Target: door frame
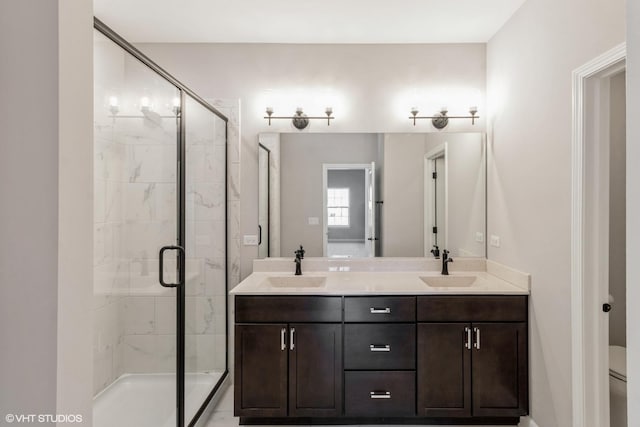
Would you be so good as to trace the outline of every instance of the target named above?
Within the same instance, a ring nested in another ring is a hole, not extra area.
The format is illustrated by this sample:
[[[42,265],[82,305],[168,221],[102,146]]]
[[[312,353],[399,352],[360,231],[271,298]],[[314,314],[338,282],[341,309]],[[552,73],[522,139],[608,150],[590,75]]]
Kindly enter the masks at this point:
[[[603,118],[603,112],[598,102],[604,94],[600,93],[602,83],[612,75],[626,68],[626,44],[622,43],[573,71],[572,76],[572,103],[573,107],[572,128],[571,213],[571,287],[572,331],[572,381],[573,427],[609,427],[608,338],[608,319],[601,309],[601,304],[607,301],[608,290],[608,236],[608,207],[598,209],[597,201],[608,195],[608,188],[602,190],[600,185],[605,173],[608,183],[608,166],[601,157],[608,158],[608,143],[598,144],[604,127],[608,130],[608,118]],[[603,145],[607,151],[603,153]]]
[[[323,213],[323,257],[327,257],[328,247],[328,225],[327,202],[328,176],[328,170],[365,170],[365,206],[366,207],[369,194],[367,190],[373,175],[375,172],[372,167],[372,163],[352,164],[337,164],[323,163],[322,168],[323,201],[322,205]],[[365,232],[369,229],[369,218],[367,214],[367,210],[365,207]],[[375,203],[375,194],[372,194],[373,199],[372,202]],[[367,238],[365,234],[365,246]],[[372,241],[372,245],[374,245],[375,241]]]
[[[429,207],[429,201],[435,197],[435,190],[432,184],[432,163],[441,156],[444,156],[444,168],[443,175],[445,192],[444,197],[444,207],[445,217],[448,217],[448,143],[446,142],[437,146],[425,154],[424,159],[424,252],[424,257],[432,257],[430,250],[434,244],[432,229],[434,221],[434,216],[432,211]],[[443,229],[444,241],[439,243],[439,247],[443,249],[448,248],[448,223],[446,220]]]

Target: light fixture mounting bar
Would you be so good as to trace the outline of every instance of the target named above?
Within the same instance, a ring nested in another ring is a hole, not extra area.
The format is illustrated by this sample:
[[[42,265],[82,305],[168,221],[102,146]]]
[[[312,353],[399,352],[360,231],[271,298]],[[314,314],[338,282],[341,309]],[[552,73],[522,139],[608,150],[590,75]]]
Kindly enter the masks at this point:
[[[285,119],[291,120],[295,118],[298,118],[300,116],[264,116],[263,118],[268,120]],[[333,120],[336,118],[333,116],[328,116],[330,117],[324,116],[306,116],[307,119],[320,119],[326,120],[328,121]],[[269,125],[271,124],[269,121]],[[329,121],[328,124],[329,126]]]
[[[475,120],[480,118],[479,114],[474,116],[446,116],[447,118],[452,119],[470,119],[472,120],[472,124],[475,124]],[[441,116],[412,116],[408,118],[414,120],[414,126],[416,125],[415,120],[422,119],[439,119],[443,117]]]
[[[472,125],[475,125],[475,120],[481,118],[477,114],[477,107],[472,106],[469,111],[470,115],[466,116],[448,116],[448,111],[444,108],[438,113],[436,115],[428,116],[418,116],[419,111],[416,107],[412,108],[411,113],[410,120],[413,120],[413,125],[416,126],[416,120],[421,119],[428,119],[432,120],[432,125],[438,129],[444,129],[448,124],[449,119],[471,119]]]
[[[325,112],[326,116],[308,116],[304,113],[302,108],[300,107],[297,108],[295,115],[291,116],[273,116],[273,110],[271,107],[267,107],[266,112],[267,116],[262,117],[268,121],[268,125],[271,126],[271,121],[272,119],[276,120],[281,119],[288,120],[292,120],[293,126],[300,130],[306,128],[309,123],[309,120],[327,120],[327,126],[330,126],[330,121],[336,118],[332,115],[333,111],[331,107],[326,107]]]

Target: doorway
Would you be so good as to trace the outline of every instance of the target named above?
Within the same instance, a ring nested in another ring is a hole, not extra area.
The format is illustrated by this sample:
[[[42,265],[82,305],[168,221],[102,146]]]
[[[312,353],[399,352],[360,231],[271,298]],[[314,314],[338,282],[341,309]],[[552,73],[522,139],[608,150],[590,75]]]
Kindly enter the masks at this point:
[[[323,256],[334,258],[357,258],[374,257],[376,252],[375,213],[374,205],[375,185],[375,161],[370,164],[323,164]]]
[[[438,257],[440,249],[448,248],[447,235],[448,228],[446,220],[448,216],[447,173],[447,143],[444,143],[425,154],[425,181],[424,186],[425,190],[424,203],[425,220],[424,237],[424,256],[428,257],[433,256]]]
[[[626,234],[625,201],[626,174],[624,170],[625,160],[625,126],[624,75],[626,67],[626,46],[622,44],[574,71],[573,76],[573,99],[574,105],[572,161],[572,285],[573,409],[574,427],[626,427],[626,376],[625,345],[626,311],[624,297],[626,290],[626,255],[624,251]]]

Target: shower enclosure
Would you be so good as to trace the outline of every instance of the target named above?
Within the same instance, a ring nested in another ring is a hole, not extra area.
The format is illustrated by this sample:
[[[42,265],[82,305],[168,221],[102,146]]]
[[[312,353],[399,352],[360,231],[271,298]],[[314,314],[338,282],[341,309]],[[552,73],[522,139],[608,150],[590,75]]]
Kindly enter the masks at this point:
[[[94,45],[94,423],[96,427],[190,426],[194,424],[227,376],[227,269],[226,118],[216,110],[156,65],[99,21],[95,19]]]

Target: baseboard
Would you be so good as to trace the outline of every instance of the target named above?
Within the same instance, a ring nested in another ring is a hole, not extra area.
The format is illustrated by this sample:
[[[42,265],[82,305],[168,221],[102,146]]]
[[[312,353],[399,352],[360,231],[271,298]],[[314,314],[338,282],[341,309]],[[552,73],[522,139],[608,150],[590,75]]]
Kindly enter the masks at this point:
[[[519,425],[517,426],[520,427],[539,427],[537,423],[532,419],[529,417],[522,417]]]

